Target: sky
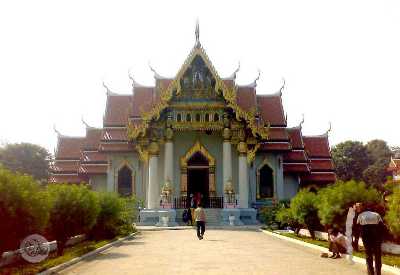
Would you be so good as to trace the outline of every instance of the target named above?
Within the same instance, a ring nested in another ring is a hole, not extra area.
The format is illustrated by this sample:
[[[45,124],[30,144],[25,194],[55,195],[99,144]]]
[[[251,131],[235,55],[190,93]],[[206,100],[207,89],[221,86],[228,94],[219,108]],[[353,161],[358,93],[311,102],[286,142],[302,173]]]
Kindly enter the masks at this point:
[[[326,132],[331,121],[330,144],[334,145],[345,140],[358,140],[364,142],[377,138],[387,141],[389,145],[400,145],[400,128],[398,123],[400,82],[400,1],[343,0],[327,1],[322,0],[238,1],[48,1],[37,0],[33,1],[6,0],[0,2],[0,143],[29,142],[41,145],[53,152],[57,139],[53,125],[64,135],[78,136],[86,133],[81,117],[91,126],[101,127],[106,101],[106,92],[103,82],[114,92],[124,94],[132,93],[132,84],[128,76],[129,70],[138,83],[149,85],[154,83],[153,73],[149,70],[149,63],[163,76],[174,77],[194,45],[196,18],[200,24],[200,41],[221,77],[228,76],[241,64],[237,79],[237,84],[249,84],[256,78],[259,69],[262,73],[256,90],[260,94],[276,93],[282,85],[282,78],[287,82],[282,96],[289,127],[298,125],[304,113],[303,135],[317,135]]]

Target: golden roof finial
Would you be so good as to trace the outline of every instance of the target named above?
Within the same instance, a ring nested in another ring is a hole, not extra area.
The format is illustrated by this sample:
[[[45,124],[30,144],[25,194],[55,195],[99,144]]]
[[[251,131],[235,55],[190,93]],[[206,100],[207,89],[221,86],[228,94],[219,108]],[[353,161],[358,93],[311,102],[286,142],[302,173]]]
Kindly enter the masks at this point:
[[[199,37],[200,33],[199,26],[199,21],[197,18],[196,23],[195,33],[196,41],[196,46],[199,46],[200,44]]]

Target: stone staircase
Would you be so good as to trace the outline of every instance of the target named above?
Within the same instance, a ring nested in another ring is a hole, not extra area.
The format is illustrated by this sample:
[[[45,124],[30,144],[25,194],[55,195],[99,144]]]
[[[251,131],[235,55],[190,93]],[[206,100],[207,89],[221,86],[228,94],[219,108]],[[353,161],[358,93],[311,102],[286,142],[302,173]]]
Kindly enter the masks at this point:
[[[206,224],[209,225],[220,225],[221,221],[221,209],[215,208],[205,208],[206,220]]]
[[[204,208],[206,216],[206,224],[209,225],[220,225],[221,223],[221,210],[223,209],[213,208]],[[183,225],[182,217],[183,209],[176,209],[176,215],[177,213],[176,221],[181,225]]]

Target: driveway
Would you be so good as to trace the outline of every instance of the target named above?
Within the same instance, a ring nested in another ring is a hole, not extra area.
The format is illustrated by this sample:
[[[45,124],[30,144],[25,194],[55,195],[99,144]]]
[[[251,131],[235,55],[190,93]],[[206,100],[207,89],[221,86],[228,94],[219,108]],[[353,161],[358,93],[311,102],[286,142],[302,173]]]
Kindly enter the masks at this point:
[[[345,275],[366,274],[366,268],[360,264],[350,265],[343,259],[335,259],[321,258],[318,251],[278,239],[261,232],[253,231],[207,230],[204,240],[199,241],[195,235],[195,230],[188,229],[185,230],[144,231],[131,240],[126,241],[117,246],[104,251],[93,258],[79,263],[65,270],[60,274],[200,274],[274,274],[279,275],[294,274],[298,275],[327,274],[331,275],[336,274]]]

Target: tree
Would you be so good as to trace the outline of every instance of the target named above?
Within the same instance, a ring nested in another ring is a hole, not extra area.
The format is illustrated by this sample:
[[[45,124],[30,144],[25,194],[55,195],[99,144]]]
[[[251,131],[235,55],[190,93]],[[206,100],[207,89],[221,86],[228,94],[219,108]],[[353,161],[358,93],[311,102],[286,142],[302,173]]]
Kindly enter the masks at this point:
[[[31,175],[38,180],[47,181],[48,175],[49,160],[51,155],[46,149],[40,146],[34,144],[26,143],[19,143],[14,144],[7,144],[4,148],[0,148],[0,163],[5,167],[12,171],[26,174]]]
[[[68,239],[79,234],[84,234],[88,233],[95,223],[100,210],[98,198],[94,191],[90,191],[85,185],[54,184],[48,186],[49,193],[53,200],[53,205],[50,214],[50,225],[48,229],[49,233],[57,240],[58,255],[62,255],[64,250],[65,244]]]
[[[388,210],[386,214],[385,219],[391,232],[395,237],[400,238],[400,187],[397,187],[393,189],[393,194],[388,197]]]
[[[367,150],[365,146],[361,142],[355,141],[345,141],[334,146],[332,150],[332,157],[335,164],[337,177],[341,180],[346,181],[353,179],[359,181],[363,179],[363,174],[364,170],[368,167],[369,163],[369,158]]]
[[[19,247],[20,241],[29,235],[35,233],[39,233],[43,230],[47,223],[49,218],[49,212],[51,205],[50,199],[48,195],[37,182],[30,176],[13,173],[5,169],[0,168],[0,237],[0,256],[3,251],[13,250]]]
[[[387,170],[392,154],[392,152],[385,141],[376,139],[367,143],[366,146],[369,162],[369,166],[363,173],[363,180],[370,185],[381,186],[385,183],[387,176]]]
[[[317,204],[318,210],[318,215],[323,225],[336,227],[344,229],[346,220],[348,208],[357,202],[368,203],[382,203],[382,198],[379,192],[374,188],[366,186],[365,183],[352,180],[347,182],[339,182],[319,190],[318,195],[318,200]]]
[[[317,201],[318,199],[316,194],[305,189],[298,192],[295,197],[292,198],[290,205],[290,210],[289,217],[294,219],[299,225],[304,226],[308,229],[312,238],[315,239],[315,235],[314,233],[320,226],[318,215]]]

